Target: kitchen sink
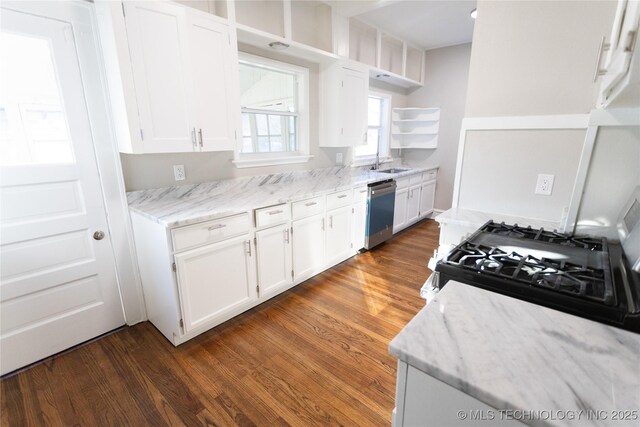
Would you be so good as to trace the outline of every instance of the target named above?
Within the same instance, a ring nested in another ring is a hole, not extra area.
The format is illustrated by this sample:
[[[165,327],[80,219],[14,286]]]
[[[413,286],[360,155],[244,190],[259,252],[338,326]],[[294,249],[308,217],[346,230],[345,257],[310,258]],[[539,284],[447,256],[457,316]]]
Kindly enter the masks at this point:
[[[404,172],[409,171],[412,169],[404,168],[389,168],[391,169],[377,170],[377,172],[383,173],[387,173],[392,174]]]

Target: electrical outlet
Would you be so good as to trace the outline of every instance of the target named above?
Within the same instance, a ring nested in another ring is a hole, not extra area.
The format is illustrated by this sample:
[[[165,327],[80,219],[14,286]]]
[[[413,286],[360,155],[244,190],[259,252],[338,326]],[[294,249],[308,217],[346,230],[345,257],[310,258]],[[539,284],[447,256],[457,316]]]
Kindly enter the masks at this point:
[[[554,175],[548,174],[539,174],[537,180],[535,194],[544,195],[551,195],[553,187],[554,179]]]
[[[175,181],[178,181],[185,180],[186,176],[185,172],[184,165],[175,165],[173,166],[174,172]]]
[[[343,164],[343,153],[339,152],[337,153],[336,154],[336,164],[340,165]]]

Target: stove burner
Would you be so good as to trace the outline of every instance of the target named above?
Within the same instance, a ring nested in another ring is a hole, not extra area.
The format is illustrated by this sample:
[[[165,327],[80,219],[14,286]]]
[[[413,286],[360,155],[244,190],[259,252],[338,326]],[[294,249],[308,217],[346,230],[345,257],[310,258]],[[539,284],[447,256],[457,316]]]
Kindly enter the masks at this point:
[[[505,252],[498,248],[484,246],[466,241],[450,254],[446,262],[451,265],[456,265],[466,269],[507,279],[511,279],[533,286],[551,289],[583,298],[609,304],[613,304],[613,296],[607,291],[605,281],[605,271],[575,264],[565,260],[560,261],[546,258],[539,259],[530,255],[522,255],[516,252]]]
[[[598,251],[602,251],[605,244],[603,239],[596,239],[584,236],[575,236],[555,231],[547,231],[542,228],[533,230],[530,226],[526,227],[521,227],[516,224],[510,225],[504,223],[496,223],[492,221],[483,226],[481,230],[486,232],[503,236],[542,241],[570,247],[575,247]]]

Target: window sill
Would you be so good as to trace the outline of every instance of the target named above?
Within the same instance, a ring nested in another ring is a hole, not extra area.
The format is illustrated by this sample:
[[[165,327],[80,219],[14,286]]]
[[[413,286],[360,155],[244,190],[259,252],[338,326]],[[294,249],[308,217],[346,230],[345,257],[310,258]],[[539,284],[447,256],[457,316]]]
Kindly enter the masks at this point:
[[[260,158],[250,159],[246,158],[242,159],[237,159],[232,161],[236,168],[245,168],[269,166],[274,166],[292,164],[303,163],[307,162],[314,157],[311,155],[299,155],[295,156],[278,157],[266,158]]]

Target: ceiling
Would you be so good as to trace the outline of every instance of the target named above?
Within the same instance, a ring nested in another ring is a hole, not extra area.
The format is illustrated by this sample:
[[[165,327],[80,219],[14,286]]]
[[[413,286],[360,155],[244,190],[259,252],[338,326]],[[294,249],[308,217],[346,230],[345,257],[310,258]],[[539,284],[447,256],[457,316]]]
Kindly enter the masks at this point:
[[[376,7],[354,17],[398,37],[427,50],[471,42],[473,34],[474,20],[470,16],[470,11],[476,7],[476,0],[406,0],[404,1],[378,1]]]

